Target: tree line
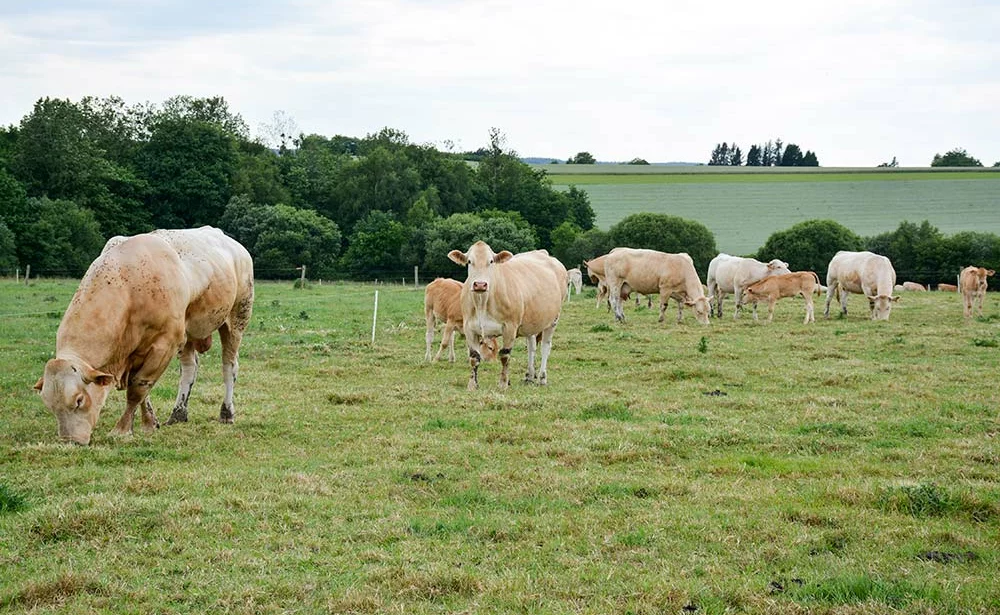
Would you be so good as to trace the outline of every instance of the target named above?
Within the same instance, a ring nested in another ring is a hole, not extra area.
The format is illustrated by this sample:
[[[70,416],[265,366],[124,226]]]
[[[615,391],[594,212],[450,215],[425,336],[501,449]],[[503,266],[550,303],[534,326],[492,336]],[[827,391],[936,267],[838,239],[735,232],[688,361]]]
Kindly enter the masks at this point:
[[[544,173],[520,162],[497,128],[488,133],[489,144],[475,152],[451,153],[411,142],[404,132],[389,128],[361,137],[296,134],[274,128],[277,144],[251,137],[247,124],[223,99],[178,96],[159,104],[128,104],[120,98],[40,99],[17,126],[0,127],[0,271],[7,273],[30,264],[34,273],[49,276],[81,276],[110,236],[135,234],[158,228],[220,227],[249,248],[259,277],[294,277],[297,265],[306,264],[312,277],[382,277],[419,267],[431,274],[454,274],[446,251],[482,238],[515,251],[552,247],[553,231],[579,233],[593,228],[594,213],[586,193],[573,187],[565,191],[555,189]]]
[[[808,150],[804,152],[797,144],[789,143],[786,147],[780,138],[766,143],[752,145],[746,153],[745,160],[743,151],[735,142],[731,144],[724,142],[716,145],[711,154],[708,166],[750,166],[761,167],[784,166],[795,166],[818,167],[819,163],[815,153]]]

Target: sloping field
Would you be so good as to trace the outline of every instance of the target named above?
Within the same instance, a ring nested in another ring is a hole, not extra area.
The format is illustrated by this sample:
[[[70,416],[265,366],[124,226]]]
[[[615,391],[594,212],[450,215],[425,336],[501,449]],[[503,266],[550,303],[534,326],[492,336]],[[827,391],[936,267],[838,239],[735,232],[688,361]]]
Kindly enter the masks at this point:
[[[894,230],[903,220],[918,222],[926,219],[946,234],[969,230],[1000,233],[1000,172],[893,172],[759,173],[679,172],[667,170],[661,173],[617,174],[557,174],[559,165],[547,165],[551,179],[556,186],[576,185],[587,192],[597,216],[597,226],[606,229],[627,215],[640,212],[664,213],[698,221],[704,224],[714,233],[719,250],[735,254],[745,254],[755,252],[772,233],[802,221],[813,219],[834,219],[863,236]]]

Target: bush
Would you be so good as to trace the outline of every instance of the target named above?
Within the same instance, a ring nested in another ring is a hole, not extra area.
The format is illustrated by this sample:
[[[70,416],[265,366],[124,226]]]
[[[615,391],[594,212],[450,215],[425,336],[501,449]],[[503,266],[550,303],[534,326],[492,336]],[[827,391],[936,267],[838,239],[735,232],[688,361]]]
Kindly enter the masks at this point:
[[[105,242],[92,212],[82,208],[72,201],[43,198],[29,198],[29,207],[34,213],[34,220],[27,224],[22,235],[17,237],[19,257],[23,264],[31,265],[33,274],[66,277],[81,277],[95,258],[100,254]]]
[[[475,241],[482,240],[489,244],[494,251],[498,252],[505,249],[515,253],[536,249],[537,240],[532,230],[521,227],[509,218],[499,217],[485,219],[476,214],[460,213],[438,221],[427,227],[425,268],[426,272],[423,276],[442,275],[451,276],[456,274],[456,265],[448,259],[447,255],[452,249],[467,250]]]
[[[394,219],[392,215],[382,211],[373,210],[356,224],[349,240],[349,246],[341,260],[342,268],[355,277],[368,278],[385,278],[386,274],[402,271],[401,248],[408,243],[410,233],[404,225]]]
[[[756,254],[757,259],[766,262],[776,257],[787,262],[791,270],[814,271],[824,280],[830,259],[840,250],[857,251],[863,249],[862,240],[855,232],[832,220],[811,220],[794,225],[788,229],[772,234]]]

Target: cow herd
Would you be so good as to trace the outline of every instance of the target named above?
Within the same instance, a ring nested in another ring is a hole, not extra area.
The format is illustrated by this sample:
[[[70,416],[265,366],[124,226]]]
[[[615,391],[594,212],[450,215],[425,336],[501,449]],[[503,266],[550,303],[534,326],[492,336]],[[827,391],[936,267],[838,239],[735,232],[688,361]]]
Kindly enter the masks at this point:
[[[112,386],[127,391],[126,409],[111,433],[131,434],[137,408],[146,432],[159,428],[148,394],[176,353],[181,359],[181,375],[176,402],[168,423],[187,421],[187,404],[197,375],[198,355],[209,350],[215,330],[220,334],[225,391],[218,420],[229,423],[234,420],[233,393],[237,374],[239,345],[252,313],[254,293],[253,261],[243,246],[214,227],[184,230],[161,230],[130,237],[113,237],[86,272],[58,327],[55,353],[35,386],[46,406],[57,416],[59,439],[87,445]],[[479,240],[466,251],[452,250],[447,257],[468,270],[465,283],[438,277],[425,290],[426,361],[437,360],[447,346],[451,362],[455,360],[454,333],[463,332],[470,361],[469,390],[477,389],[480,361],[500,358],[500,389],[509,386],[509,361],[516,338],[525,337],[527,349],[526,381],[545,385],[553,335],[571,286],[579,293],[583,272],[566,267],[542,249],[514,255],[506,250],[498,252]],[[814,321],[812,296],[823,289],[815,272],[790,272],[787,263],[776,259],[769,262],[720,254],[709,263],[707,286],[703,286],[690,255],[622,247],[585,262],[588,277],[598,288],[598,304],[605,300],[619,322],[625,319],[622,303],[633,293],[660,296],[659,321],[663,322],[668,300],[677,302],[679,322],[688,306],[700,323],[707,325],[712,314],[721,318],[724,296],[735,295],[735,318],[744,305],[751,302],[755,320],[758,301],[767,301],[769,323],[778,298],[800,296],[806,300],[806,323]],[[872,320],[887,320],[894,302],[895,273],[889,259],[871,252],[839,252],[831,259],[827,276],[825,316],[835,295],[846,313],[849,292],[867,296]],[[981,316],[987,280],[995,271],[967,266],[958,279],[967,318],[976,306]],[[431,357],[435,323],[445,323],[440,349]]]

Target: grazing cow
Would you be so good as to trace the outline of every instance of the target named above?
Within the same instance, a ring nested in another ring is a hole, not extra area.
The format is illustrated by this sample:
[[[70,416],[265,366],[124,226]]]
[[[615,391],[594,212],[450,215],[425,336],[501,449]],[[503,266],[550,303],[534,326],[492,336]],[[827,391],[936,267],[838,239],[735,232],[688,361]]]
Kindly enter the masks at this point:
[[[737,257],[721,253],[710,261],[707,278],[707,295],[715,299],[716,315],[721,319],[723,301],[727,293],[735,294],[736,306],[734,313],[734,318],[738,318],[740,314],[744,297],[743,289],[755,282],[769,276],[785,274],[789,273],[788,264],[778,259],[774,259],[766,263],[750,258]],[[756,310],[753,315],[756,319]]]
[[[922,285],[915,282],[907,281],[902,284],[903,290],[910,291],[926,291],[927,289]]]
[[[617,320],[624,321],[621,292],[626,283],[635,292],[648,295],[658,293],[660,297],[660,310],[659,321],[663,322],[668,299],[672,297],[686,305],[694,307],[696,319],[703,324],[709,324],[710,305],[690,256],[686,253],[672,254],[646,249],[617,248],[605,256],[604,266],[613,309]]]
[[[827,280],[828,289],[824,316],[829,319],[830,305],[835,293],[839,293],[842,314],[847,314],[848,293],[864,294],[869,300],[870,314],[871,320],[888,320],[892,305],[900,298],[892,296],[896,279],[896,275],[889,258],[866,251],[862,252],[838,251],[831,260],[828,267]]]
[[[814,311],[813,295],[820,282],[817,274],[811,271],[805,271],[778,275],[765,278],[750,285],[744,290],[744,303],[750,300],[754,305],[754,319],[757,320],[756,307],[757,302],[761,300],[768,300],[768,323],[772,322],[775,305],[778,299],[788,297],[803,296],[806,306],[806,313],[804,324],[815,322]]]
[[[572,268],[567,271],[568,277],[568,286],[575,289],[575,292],[578,296],[582,291],[583,280],[581,270],[578,268]],[[570,294],[570,288],[567,288],[567,300]]]
[[[983,305],[988,283],[987,278],[995,275],[995,271],[980,267],[970,266],[962,269],[959,279],[959,287],[963,296],[964,302],[964,314],[966,318],[972,318],[973,306],[974,301],[978,301],[978,315],[983,316]]]
[[[176,353],[182,363],[179,390],[169,424],[187,420],[187,406],[198,368],[198,354],[210,349],[213,331],[220,332],[225,393],[220,412],[220,422],[234,422],[233,391],[238,369],[238,349],[251,315],[254,295],[253,261],[244,247],[215,228],[205,226],[197,229],[156,231],[127,238],[113,237],[85,274],[58,328],[55,358],[47,362],[43,376],[35,385],[47,407],[56,415],[60,439],[87,445],[112,386],[128,391],[126,409],[111,434],[131,434],[136,410],[141,404],[143,430],[150,432],[159,427],[148,395]]]
[[[455,362],[454,335],[463,331],[463,323],[460,296],[463,283],[447,278],[437,278],[426,287],[425,294],[426,345],[425,360],[432,361],[431,350],[436,322],[445,322],[442,340],[438,351],[432,358],[436,362],[447,345],[449,352],[449,361]],[[482,342],[480,349],[484,359],[488,361],[494,359],[498,350],[496,338],[491,338]]]
[[[958,291],[959,287],[957,285],[945,283],[937,284],[937,290],[943,292],[954,292]]]
[[[537,342],[541,342],[541,358],[538,380],[539,384],[547,384],[547,363],[553,336],[567,292],[567,272],[563,265],[543,249],[515,255],[506,250],[496,253],[485,242],[477,241],[465,253],[453,249],[448,255],[452,262],[468,267],[468,275],[461,292],[463,326],[469,351],[471,372],[468,388],[474,391],[478,386],[478,367],[481,360],[480,341],[501,336],[503,340],[499,353],[501,362],[500,389],[509,386],[508,366],[512,347],[517,337],[526,337],[528,366],[525,381],[534,382],[536,374],[534,363]]]

